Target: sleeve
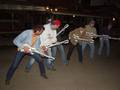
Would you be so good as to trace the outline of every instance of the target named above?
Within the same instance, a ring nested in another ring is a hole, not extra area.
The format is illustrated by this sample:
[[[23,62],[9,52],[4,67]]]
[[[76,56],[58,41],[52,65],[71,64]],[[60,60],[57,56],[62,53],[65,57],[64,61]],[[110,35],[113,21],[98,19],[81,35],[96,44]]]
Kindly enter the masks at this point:
[[[97,32],[95,27],[93,33],[97,35]]]
[[[77,44],[77,41],[74,39],[73,34],[76,34],[76,30],[74,30],[70,32],[69,35],[69,39],[72,44],[75,45]]]
[[[16,37],[13,41],[14,45],[18,46],[16,47],[21,47],[24,43],[25,40],[28,35],[28,31],[24,31]]]

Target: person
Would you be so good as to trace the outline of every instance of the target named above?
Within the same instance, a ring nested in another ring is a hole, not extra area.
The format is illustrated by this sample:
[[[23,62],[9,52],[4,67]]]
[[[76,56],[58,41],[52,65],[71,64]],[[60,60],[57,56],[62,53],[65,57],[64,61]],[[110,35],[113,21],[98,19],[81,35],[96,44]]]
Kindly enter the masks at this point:
[[[75,29],[69,33],[69,38],[71,43],[69,48],[67,56],[68,60],[69,60],[71,55],[74,48],[75,47],[77,47],[79,61],[82,65],[83,62],[83,58],[84,50],[85,47],[84,47],[86,44],[93,43],[93,38],[92,40],[91,36],[88,35],[86,30],[85,27],[86,26],[82,26],[80,27]]]
[[[103,30],[99,33],[102,35],[106,35],[102,37],[100,37],[100,46],[98,50],[98,55],[101,55],[103,50],[103,47],[106,46],[106,55],[109,56],[110,54],[110,40],[109,39],[110,31],[112,28],[112,23],[108,23],[108,25],[102,29]]]
[[[43,61],[42,60],[42,56],[39,54],[35,52],[33,52],[31,53],[30,47],[37,49],[35,50],[40,50],[40,47],[41,41],[39,36],[43,33],[44,29],[44,26],[42,25],[34,25],[32,29],[26,30],[19,34],[13,41],[13,42],[17,47],[18,49],[16,53],[15,58],[14,58],[10,67],[7,73],[5,82],[7,86],[8,84],[9,86],[10,82],[11,78],[12,80],[13,75],[18,67],[18,66],[25,55],[31,56],[31,57],[35,59],[35,60],[39,65],[40,72],[42,77],[46,79],[47,79],[46,73]]]
[[[53,43],[56,43],[57,41],[57,30],[60,26],[61,25],[61,21],[58,19],[54,19],[56,20],[53,20],[49,23],[44,25],[45,29],[45,30],[41,36],[43,44],[42,42],[41,46],[44,45],[49,45]],[[66,64],[67,60],[66,59],[65,53],[63,45],[58,45],[58,46],[49,48],[47,52],[47,54],[53,57],[57,57],[56,56],[57,47],[59,48],[62,59],[65,64]],[[45,60],[44,60],[46,65],[49,70],[55,70],[54,66],[55,62],[55,61],[51,59],[47,59]],[[28,63],[26,67],[27,71],[30,71],[31,68],[33,63],[34,63],[34,61],[32,58]]]
[[[95,26],[95,20],[94,19],[90,19],[90,20],[86,26],[85,24],[85,28],[88,35],[89,34],[90,37],[93,38],[97,38],[93,35],[97,35],[97,32]],[[89,63],[93,63],[94,51],[95,48],[94,43],[84,43],[84,45],[82,45],[82,52],[84,52],[85,47],[88,46],[89,46]]]
[[[73,30],[69,33],[69,37],[70,43],[68,47],[67,58],[68,61],[70,61],[70,58],[75,47],[77,47],[78,57],[79,62],[82,64],[83,62],[82,49],[82,44],[77,41],[76,40],[73,35],[78,35],[80,38],[84,32],[85,31],[83,27],[78,27],[80,28],[77,28]]]

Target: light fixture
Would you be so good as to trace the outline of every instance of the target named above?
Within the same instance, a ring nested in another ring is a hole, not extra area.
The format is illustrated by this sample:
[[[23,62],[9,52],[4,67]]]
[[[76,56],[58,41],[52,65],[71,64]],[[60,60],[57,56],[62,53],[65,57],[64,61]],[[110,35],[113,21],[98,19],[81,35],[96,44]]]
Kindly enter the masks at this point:
[[[50,11],[53,11],[53,9],[50,9]]]
[[[47,10],[49,10],[49,7],[46,7]]]
[[[56,9],[55,7],[55,11],[58,11],[57,7]]]
[[[73,15],[73,19],[75,17],[74,13]]]
[[[115,21],[115,18],[113,16],[112,20]]]

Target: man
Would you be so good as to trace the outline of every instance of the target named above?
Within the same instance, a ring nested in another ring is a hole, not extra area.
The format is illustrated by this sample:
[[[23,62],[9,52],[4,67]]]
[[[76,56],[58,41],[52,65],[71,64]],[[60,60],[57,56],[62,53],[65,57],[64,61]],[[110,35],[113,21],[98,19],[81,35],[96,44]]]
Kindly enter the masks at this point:
[[[57,19],[55,20],[54,20],[49,23],[45,25],[44,24],[45,30],[41,36],[42,40],[42,42],[41,47],[43,45],[47,46],[45,45],[50,45],[57,42],[57,30],[60,26],[61,25],[61,21]],[[67,63],[67,62],[64,49],[62,45],[59,45],[59,46],[53,47],[48,49],[47,54],[53,57],[57,57],[56,56],[57,47],[59,48],[62,59],[65,64]],[[50,59],[45,60],[46,62],[45,63],[47,64],[47,68],[51,70],[55,70],[54,67],[54,60]],[[27,63],[26,69],[30,70],[32,66],[32,65],[34,62],[35,61],[31,59],[28,64]]]
[[[6,83],[7,85],[10,84],[10,80],[12,79],[13,75],[15,72],[18,66],[25,55],[32,56],[30,57],[34,58],[39,65],[40,72],[42,77],[46,79],[47,79],[47,78],[44,65],[42,59],[41,60],[41,55],[35,52],[31,52],[30,47],[27,46],[27,45],[31,46],[33,48],[34,48],[39,51],[40,49],[40,47],[41,41],[39,36],[43,33],[44,29],[45,28],[41,25],[36,25],[32,27],[34,28],[32,29],[26,30],[24,31],[15,38],[13,42],[18,48],[18,50],[12,63],[7,73],[6,78]],[[26,44],[27,44],[26,46],[25,45]]]
[[[69,33],[69,37],[71,44],[70,44],[67,56],[68,61],[69,60],[71,55],[74,48],[77,47],[78,54],[79,60],[79,61],[82,65],[83,61],[83,50],[84,44],[91,43],[92,39],[89,35],[88,37],[86,30],[84,26],[80,26],[82,27],[77,28]]]
[[[82,46],[81,42],[80,44],[78,40],[74,38],[74,35],[78,35],[80,38],[84,32],[84,30],[82,27],[80,27],[75,29],[69,33],[69,38],[70,42],[68,51],[67,56],[67,60],[69,61],[72,53],[75,47],[77,47],[77,49],[79,61],[81,64],[83,62],[82,51]],[[81,32],[82,30],[83,32]]]
[[[91,19],[87,25],[85,27],[87,34],[90,34],[88,35],[92,37],[90,38],[97,38],[93,36],[97,34],[96,28],[94,27],[95,25],[95,20]],[[94,43],[85,43],[82,47],[82,51],[84,51],[85,47],[88,46],[89,46],[89,50],[90,48],[89,53],[89,62],[92,63],[93,63],[94,51],[95,48]]]
[[[112,28],[112,23],[108,23],[108,25],[107,26],[103,28],[102,32],[99,34],[104,35],[106,36],[100,37],[100,46],[98,51],[98,55],[101,55],[102,53],[103,47],[106,46],[106,50],[107,48],[106,53],[108,57],[110,53],[110,40],[109,39],[110,31]]]
[[[94,27],[95,23],[95,22],[92,18],[87,25],[80,27],[76,29],[71,32],[70,32],[69,36],[71,44],[72,43],[69,48],[69,50],[67,56],[68,61],[69,60],[73,50],[75,46],[77,46],[78,54],[80,63],[84,62],[83,61],[83,56],[84,50],[86,46],[89,46],[90,49],[89,52],[90,50],[89,55],[89,63],[92,63],[93,62],[94,50],[94,42],[93,38],[96,38],[92,35],[96,35],[96,28]]]

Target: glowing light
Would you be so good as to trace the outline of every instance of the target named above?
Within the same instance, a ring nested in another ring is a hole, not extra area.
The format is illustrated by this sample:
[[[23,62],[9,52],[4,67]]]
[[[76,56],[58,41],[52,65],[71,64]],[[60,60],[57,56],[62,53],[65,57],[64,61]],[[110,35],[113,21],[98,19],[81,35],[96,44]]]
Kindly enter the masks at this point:
[[[55,7],[55,11],[58,11],[57,7],[56,9]]]
[[[115,21],[116,19],[115,20],[114,16],[112,20]]]
[[[73,19],[75,16],[76,15],[73,15]]]
[[[53,9],[49,9],[52,11],[53,11]]]
[[[50,7],[46,7],[47,11],[49,8]]]

